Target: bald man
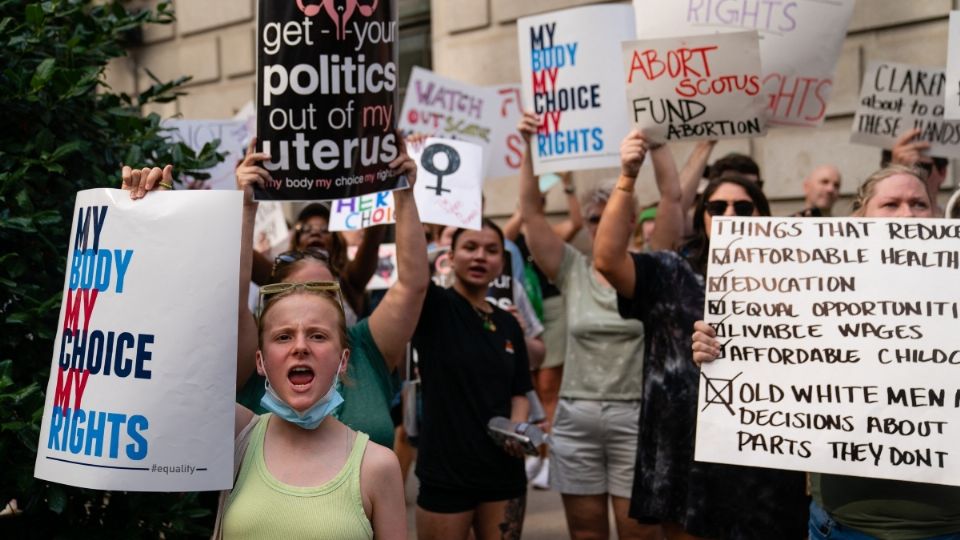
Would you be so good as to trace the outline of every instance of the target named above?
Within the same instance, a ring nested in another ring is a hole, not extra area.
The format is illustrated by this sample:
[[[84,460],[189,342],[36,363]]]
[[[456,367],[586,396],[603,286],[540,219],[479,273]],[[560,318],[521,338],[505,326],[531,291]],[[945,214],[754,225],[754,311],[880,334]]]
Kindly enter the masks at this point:
[[[805,197],[805,209],[798,215],[815,216],[830,216],[840,193],[841,175],[838,169],[832,165],[819,165],[803,180],[803,189]]]

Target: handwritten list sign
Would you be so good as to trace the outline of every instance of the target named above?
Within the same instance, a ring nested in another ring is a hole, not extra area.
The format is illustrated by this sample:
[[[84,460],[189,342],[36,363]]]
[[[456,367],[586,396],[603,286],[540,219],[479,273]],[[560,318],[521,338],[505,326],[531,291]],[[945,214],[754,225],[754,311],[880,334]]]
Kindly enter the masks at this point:
[[[730,138],[760,136],[767,131],[760,79],[760,60],[757,32],[734,33],[626,42],[622,44],[628,107],[631,120],[645,135],[658,142],[681,140]]]
[[[714,218],[706,290],[705,320],[716,328],[722,347],[721,358],[702,368],[699,393],[696,460],[960,486],[960,458],[956,450],[960,432],[960,335],[957,331],[960,307],[956,284],[960,262],[960,224],[942,220],[841,218],[824,219]]]
[[[769,123],[773,125],[820,126],[824,120],[833,85],[835,69],[853,12],[854,0],[741,1],[733,2],[722,0],[634,0],[638,36],[648,39],[755,30],[760,34],[760,51],[763,69],[761,85]]]
[[[891,149],[901,133],[917,127],[922,131],[916,140],[930,142],[929,155],[944,157],[960,157],[960,121],[944,120],[945,69],[875,61],[869,65],[863,79],[859,104],[853,122],[851,142]]]
[[[541,119],[539,130],[531,142],[535,174],[619,166],[619,143],[630,129],[622,107],[624,83],[620,73],[608,64],[620,56],[620,42],[634,39],[632,8],[628,5],[600,5],[572,9],[519,19],[517,23],[524,109],[535,111]]]

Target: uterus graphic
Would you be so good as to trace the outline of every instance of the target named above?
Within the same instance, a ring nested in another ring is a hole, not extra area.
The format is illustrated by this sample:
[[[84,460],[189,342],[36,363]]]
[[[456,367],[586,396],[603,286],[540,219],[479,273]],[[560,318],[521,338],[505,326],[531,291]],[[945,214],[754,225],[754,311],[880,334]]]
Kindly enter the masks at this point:
[[[296,0],[298,8],[308,17],[314,17],[324,11],[336,27],[336,40],[344,40],[348,23],[356,11],[363,17],[370,17],[377,8],[379,0],[374,0],[368,5],[361,4],[359,0],[321,0],[317,3],[305,3],[310,0]]]

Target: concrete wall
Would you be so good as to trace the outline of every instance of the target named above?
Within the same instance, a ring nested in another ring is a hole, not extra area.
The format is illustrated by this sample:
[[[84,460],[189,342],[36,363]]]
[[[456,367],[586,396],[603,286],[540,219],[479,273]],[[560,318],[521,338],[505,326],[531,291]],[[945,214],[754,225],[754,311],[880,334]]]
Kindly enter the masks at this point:
[[[879,150],[847,143],[864,67],[873,59],[932,65],[945,65],[947,45],[947,16],[960,0],[858,0],[840,60],[825,126],[819,129],[777,128],[764,138],[721,142],[714,151],[715,158],[733,150],[750,154],[760,163],[776,213],[786,213],[800,206],[801,180],[810,169],[820,163],[836,163],[845,177],[843,192],[852,194],[858,181],[878,166]],[[120,90],[134,91],[150,85],[147,68],[163,81],[191,74],[186,96],[157,108],[164,117],[180,113],[184,118],[228,118],[255,96],[255,0],[175,0],[178,22],[165,27],[147,28],[143,45],[132,50],[130,56],[111,65],[108,81]],[[518,17],[597,2],[590,0],[431,0],[433,69],[442,75],[478,84],[497,84],[520,81],[515,21]],[[517,197],[516,179],[503,179],[487,184],[487,214],[502,216],[512,213]],[[581,191],[618,174],[616,169],[582,172],[574,175]],[[640,202],[651,202],[658,197],[647,166],[638,187]],[[563,210],[563,198],[559,192],[550,194],[547,207],[552,211]],[[692,147],[692,143],[674,145],[674,155],[681,164]],[[955,167],[951,167],[949,186],[956,186]]]

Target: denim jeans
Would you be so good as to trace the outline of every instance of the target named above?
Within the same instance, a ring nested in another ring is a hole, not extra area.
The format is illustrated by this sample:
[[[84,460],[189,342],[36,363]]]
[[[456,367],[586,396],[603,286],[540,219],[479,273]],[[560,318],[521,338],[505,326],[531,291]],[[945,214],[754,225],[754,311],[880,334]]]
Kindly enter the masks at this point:
[[[876,537],[867,534],[841,524],[836,521],[821,507],[815,501],[810,504],[809,540],[876,540]],[[926,538],[925,540],[960,540],[960,532]]]

